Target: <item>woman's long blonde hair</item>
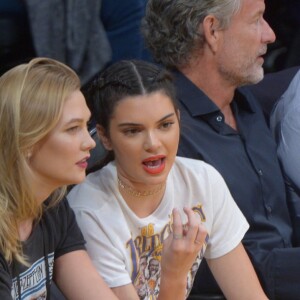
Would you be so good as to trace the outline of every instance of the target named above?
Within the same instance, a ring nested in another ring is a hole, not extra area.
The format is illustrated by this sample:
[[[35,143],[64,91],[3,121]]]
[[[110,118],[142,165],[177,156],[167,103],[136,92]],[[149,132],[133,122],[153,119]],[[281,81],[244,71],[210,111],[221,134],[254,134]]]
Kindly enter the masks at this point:
[[[30,154],[39,141],[45,138],[57,124],[61,116],[64,103],[67,97],[73,92],[80,89],[80,81],[75,72],[65,65],[55,60],[46,58],[35,58],[28,63],[20,65],[8,71],[0,77],[0,205],[0,251],[9,263],[14,259],[22,263],[26,263],[19,238],[18,229],[18,223],[28,219],[40,220],[44,206],[38,203],[28,181],[28,175],[31,171],[29,166]],[[61,187],[52,194],[48,205],[54,205],[63,197],[66,187]]]

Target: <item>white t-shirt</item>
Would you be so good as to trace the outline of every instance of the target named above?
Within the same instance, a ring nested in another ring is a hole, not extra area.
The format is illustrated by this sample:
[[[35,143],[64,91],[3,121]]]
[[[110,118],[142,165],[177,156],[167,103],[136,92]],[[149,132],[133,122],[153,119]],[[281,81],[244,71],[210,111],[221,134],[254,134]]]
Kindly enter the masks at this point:
[[[187,279],[187,296],[191,288],[195,274],[203,257],[210,259],[217,258],[224,255],[234,249],[242,239],[249,226],[246,220],[232,198],[228,189],[221,175],[211,166],[203,162],[186,158],[177,157],[168,177],[164,196],[159,206],[150,216],[141,219],[129,208],[118,190],[117,174],[114,162],[112,162],[102,169],[89,175],[83,183],[74,187],[68,195],[69,203],[74,210],[79,225],[87,242],[87,250],[99,272],[110,287],[116,287],[133,283],[141,299],[156,299],[159,292],[160,272],[160,264],[163,240],[170,234],[172,209],[176,206],[182,213],[183,222],[188,221],[182,210],[184,206],[191,207],[201,218],[208,232],[209,237],[207,243],[200,252]]]

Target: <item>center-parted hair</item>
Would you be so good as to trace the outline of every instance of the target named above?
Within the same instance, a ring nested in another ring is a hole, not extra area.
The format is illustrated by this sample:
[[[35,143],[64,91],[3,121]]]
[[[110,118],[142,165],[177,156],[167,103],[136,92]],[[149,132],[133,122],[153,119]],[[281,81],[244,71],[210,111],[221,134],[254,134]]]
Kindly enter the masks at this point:
[[[88,87],[85,93],[88,105],[92,113],[93,118],[104,130],[106,135],[109,136],[109,131],[110,121],[113,115],[117,103],[128,97],[131,97],[145,95],[159,91],[165,93],[173,103],[175,111],[177,112],[177,108],[175,92],[172,76],[167,70],[149,62],[136,60],[124,60],[115,63],[102,72]],[[112,152],[109,152],[108,155],[101,164],[102,167],[114,158]],[[100,167],[98,166],[92,170]]]
[[[160,63],[169,68],[177,68],[188,63],[191,56],[197,51],[202,49],[205,42],[202,26],[202,22],[207,15],[213,15],[219,20],[219,29],[224,29],[229,26],[232,16],[239,10],[242,0],[148,0],[146,12],[142,25],[142,29],[147,46],[151,51],[155,60]]]

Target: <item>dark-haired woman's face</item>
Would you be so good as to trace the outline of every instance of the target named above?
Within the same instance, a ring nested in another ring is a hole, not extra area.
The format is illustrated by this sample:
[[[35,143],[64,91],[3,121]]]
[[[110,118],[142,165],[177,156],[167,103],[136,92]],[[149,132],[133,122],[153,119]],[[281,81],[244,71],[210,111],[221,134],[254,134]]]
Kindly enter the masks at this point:
[[[110,126],[108,147],[114,151],[119,176],[136,184],[153,185],[161,183],[165,181],[174,161],[177,151],[179,140],[179,120],[173,104],[170,98],[164,92],[155,92],[147,95],[129,97],[122,100],[117,104],[112,118],[110,122]]]

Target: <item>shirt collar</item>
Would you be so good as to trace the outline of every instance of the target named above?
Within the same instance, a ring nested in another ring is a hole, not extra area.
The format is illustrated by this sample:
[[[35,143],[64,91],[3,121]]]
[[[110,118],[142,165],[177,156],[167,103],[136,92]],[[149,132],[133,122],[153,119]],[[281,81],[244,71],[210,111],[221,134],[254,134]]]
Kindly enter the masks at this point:
[[[176,85],[177,93],[178,100],[186,107],[189,112],[193,117],[197,116],[204,115],[220,111],[216,104],[194,84],[186,77],[182,73],[178,71],[174,71],[175,85]],[[239,109],[248,111],[252,113],[256,111],[250,100],[253,96],[251,92],[246,88],[248,87],[244,87],[236,90],[233,102],[235,102]],[[195,101],[196,98],[200,101]]]

